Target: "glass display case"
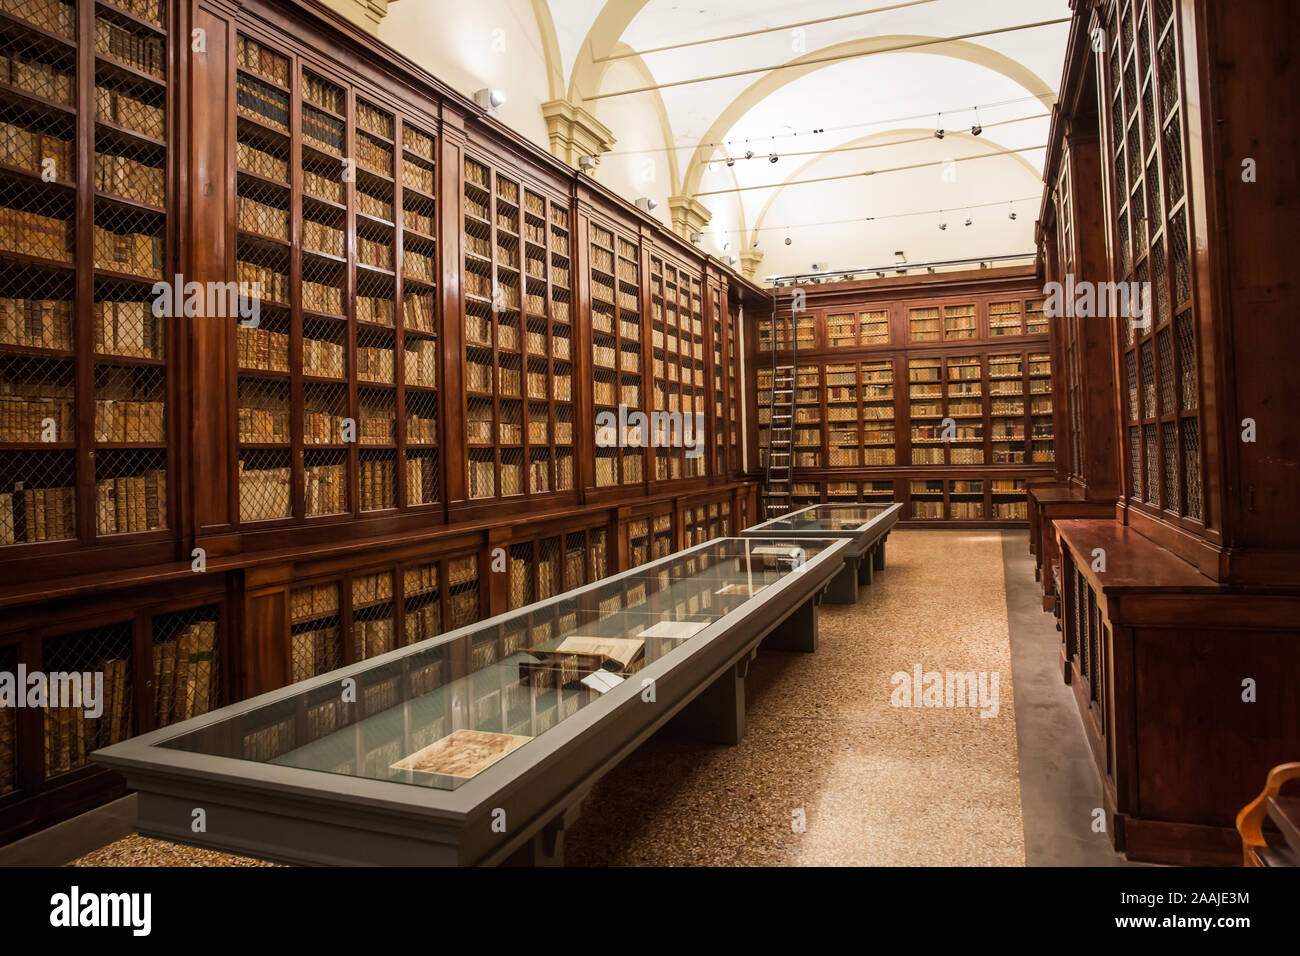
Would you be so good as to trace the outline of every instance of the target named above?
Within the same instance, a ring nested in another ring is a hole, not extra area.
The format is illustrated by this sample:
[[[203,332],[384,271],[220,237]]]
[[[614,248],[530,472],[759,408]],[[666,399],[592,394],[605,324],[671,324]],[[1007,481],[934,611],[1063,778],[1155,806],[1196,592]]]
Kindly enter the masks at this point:
[[[138,830],[147,835],[290,862],[361,864],[470,864],[562,857],[557,835],[587,789],[636,745],[673,718],[681,728],[716,742],[736,743],[744,734],[744,675],[758,644],[811,651],[816,645],[816,603],[843,563],[847,541],[793,537],[716,539],[559,596],[316,677],[100,751],[92,758],[122,773],[140,795]],[[204,831],[192,828],[194,808],[204,809]]]
[[[898,520],[902,503],[859,504],[846,502],[817,504],[767,521],[745,530],[742,535],[749,538],[799,539],[816,538],[838,538],[846,540],[849,546],[843,551],[844,567],[827,589],[826,600],[831,603],[855,603],[858,596],[858,586],[872,583],[874,571],[884,569],[886,538]]]

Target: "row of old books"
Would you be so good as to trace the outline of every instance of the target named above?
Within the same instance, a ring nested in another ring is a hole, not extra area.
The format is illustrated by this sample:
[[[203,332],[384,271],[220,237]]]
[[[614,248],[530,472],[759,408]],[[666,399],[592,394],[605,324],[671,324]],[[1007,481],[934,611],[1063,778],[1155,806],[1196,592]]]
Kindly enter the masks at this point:
[[[0,56],[0,82],[11,85],[28,93],[62,104],[71,105],[73,101],[74,87],[72,75],[62,71],[55,66],[17,53],[2,52]]]
[[[65,351],[72,351],[72,302],[65,300],[11,298],[0,296],[0,345],[8,345]]]
[[[402,171],[403,186],[415,189],[430,195],[434,193],[433,169],[403,158]]]
[[[303,188],[305,192],[315,197],[338,203],[343,203],[343,182],[308,169],[303,169]]]
[[[359,441],[363,444],[391,444],[395,439],[395,412],[390,404],[363,399],[360,404]]]
[[[392,202],[358,189],[356,194],[357,208],[360,213],[392,222],[393,216],[393,207]]]
[[[394,256],[393,247],[391,243],[373,240],[358,235],[356,247],[356,259],[358,263],[392,271]]]
[[[162,275],[164,236],[134,232],[119,233],[97,224],[94,227],[94,260],[95,268],[138,276],[156,278]]]
[[[207,713],[219,700],[216,663],[216,644],[217,622],[213,620],[199,620],[191,623],[172,638],[153,643],[153,670],[154,710],[157,726],[161,727]]]
[[[404,149],[431,162],[434,158],[434,141],[432,137],[410,126],[405,126],[403,130]]]
[[[164,41],[157,37],[137,34],[115,23],[98,16],[95,23],[95,48],[98,53],[106,55],[157,78],[165,78],[166,52]]]
[[[38,132],[10,122],[0,122],[0,162],[37,175],[42,175],[49,167],[54,179],[67,181],[74,178],[74,153],[72,140],[49,133]]]
[[[281,130],[288,131],[289,103],[287,93],[243,73],[238,73],[237,78],[237,108],[239,112],[250,117],[267,123]]]
[[[0,208],[0,251],[66,263],[72,261],[73,240],[70,221],[59,218],[4,206]]]
[[[302,363],[304,375],[328,378],[342,378],[345,374],[345,353],[343,345],[323,340],[304,338]]]
[[[404,345],[404,375],[407,384],[429,387],[436,387],[436,358],[437,354],[436,343],[432,340],[417,340]]]
[[[307,465],[304,470],[304,490],[307,515],[312,516],[341,513],[347,511],[346,496],[347,474],[346,464]]]
[[[395,646],[395,623],[391,617],[374,620],[353,621],[353,629],[358,659],[366,659],[393,650]]]
[[[267,178],[280,182],[288,183],[288,165],[286,161],[239,140],[236,145],[237,167]],[[304,187],[306,184],[306,176],[315,174],[304,173]]]
[[[413,278],[429,282],[433,282],[434,273],[432,257],[409,250],[405,250],[403,256],[403,275],[409,278]],[[513,304],[509,301],[510,297],[507,291],[505,305],[518,308],[518,290],[515,288]]]
[[[368,382],[392,384],[395,380],[394,353],[391,348],[357,347],[356,352],[357,376],[359,380]]]
[[[407,503],[410,505],[431,503],[436,500],[438,483],[436,460],[428,456],[413,456],[406,459]]]
[[[238,439],[241,443],[252,444],[285,444],[291,441],[290,413],[286,407],[253,407],[241,403],[238,412]],[[267,397],[267,402],[274,403],[275,398]]]
[[[245,369],[274,371],[287,373],[289,369],[289,336],[284,333],[277,333],[266,329],[239,325],[237,329],[237,359],[239,367]],[[306,343],[311,340],[304,340],[304,352],[306,352]]]
[[[474,498],[492,497],[495,493],[495,464],[489,456],[485,459],[470,458],[467,463],[468,467],[468,475],[469,497]]]
[[[550,491],[550,474],[549,463],[545,458],[531,460],[529,464],[529,486],[531,491],[535,493]]]
[[[343,90],[331,83],[319,78],[309,72],[304,72],[302,78],[302,96],[316,105],[335,113],[342,114],[345,108],[345,99]]]
[[[162,443],[166,441],[165,420],[165,403],[161,401],[141,401],[97,398],[95,402],[94,437],[95,442],[135,443]]]
[[[358,127],[372,134],[388,139],[393,139],[394,128],[392,115],[379,110],[362,101],[358,100],[355,109],[355,116]]]
[[[236,46],[237,65],[261,74],[286,87],[289,83],[289,60],[282,55],[243,35],[238,35]]]
[[[75,8],[73,4],[55,0],[0,0],[0,11],[9,15],[26,21],[53,33],[69,38],[73,37],[75,22]]]
[[[362,459],[361,464],[361,510],[378,510],[393,507],[395,500],[395,463],[390,459]]]
[[[265,302],[287,305],[290,296],[288,276],[269,268],[239,259],[236,264],[236,280],[243,285],[254,287],[251,296]]]
[[[301,122],[301,129],[304,140],[326,152],[338,155],[342,152],[344,140],[343,122],[309,106],[303,106]]]
[[[242,521],[268,520],[290,516],[290,493],[291,473],[289,467],[254,468],[249,466],[242,458],[239,462],[240,516]]]
[[[302,224],[303,228],[302,237],[303,247],[309,250],[340,257],[344,254],[344,240],[343,231],[323,223],[305,218]]]
[[[119,155],[96,152],[95,161],[95,185],[97,189],[153,206],[160,207],[164,205],[165,186],[163,169]]]
[[[336,583],[320,584],[295,587],[292,591],[290,600],[291,610],[291,622],[296,623],[337,614],[340,606],[339,587]]]
[[[385,298],[369,296],[357,296],[355,300],[356,318],[360,321],[392,327],[395,322],[395,304],[391,298]]]
[[[162,141],[166,136],[164,107],[155,106],[121,91],[102,86],[95,89],[97,119],[109,122]]]
[[[436,594],[433,599],[416,609],[407,611],[405,615],[405,641],[409,644],[435,637],[442,632],[441,623],[441,609]]]
[[[60,386],[49,383],[25,384],[0,383],[0,442],[14,442],[33,443],[49,441],[61,443],[72,441],[75,435],[74,404],[70,386]],[[32,395],[27,393],[43,390],[52,394]]]
[[[334,315],[343,315],[343,291],[337,287],[309,281],[303,280],[301,284],[302,288],[302,305],[305,310],[313,312]]]
[[[427,235],[433,235],[434,225],[432,216],[411,208],[404,208],[402,217],[404,228],[414,231]]]
[[[108,659],[100,662],[94,669],[103,673],[103,712],[99,718],[86,718],[84,707],[50,707],[45,710],[45,742],[44,763],[47,776],[69,771],[85,764],[90,753],[128,738],[132,734],[131,685],[128,660],[124,659]]]
[[[431,417],[422,417],[413,412],[408,412],[406,432],[406,438],[407,444],[436,444],[436,419]]]
[[[358,165],[384,176],[392,176],[393,164],[393,154],[391,148],[365,136],[358,136],[355,142],[356,158]]]
[[[14,486],[14,491],[0,493],[0,544],[14,544],[21,540],[28,543],[71,538],[75,536],[75,489],[71,487],[55,488],[23,488],[19,481]]]
[[[343,442],[342,428],[345,417],[329,411],[311,407],[316,403],[311,403],[304,409],[304,444],[313,445],[339,444]],[[330,404],[327,400],[324,404]]]
[[[289,234],[289,215],[287,210],[256,201],[246,196],[239,196],[237,208],[237,229],[288,242]]]
[[[140,475],[102,479],[96,483],[96,522],[98,534],[105,535],[157,530],[167,527],[167,483],[165,469],[154,469]]]
[[[352,597],[354,606],[370,604],[391,599],[393,595],[393,576],[391,572],[385,571],[355,576],[352,586]]]

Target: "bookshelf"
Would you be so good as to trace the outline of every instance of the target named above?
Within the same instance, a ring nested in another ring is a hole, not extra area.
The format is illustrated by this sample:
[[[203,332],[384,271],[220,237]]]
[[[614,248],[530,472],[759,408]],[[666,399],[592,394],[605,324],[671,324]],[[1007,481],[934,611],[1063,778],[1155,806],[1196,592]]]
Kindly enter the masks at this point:
[[[699,280],[670,260],[651,254],[649,276],[652,380],[652,411],[667,415],[656,420],[660,423],[653,437],[654,480],[659,481],[702,476],[707,462],[699,455],[688,454],[684,444],[695,442],[696,421],[703,426],[705,410],[705,374],[704,335]],[[718,409],[726,402],[720,375],[715,378],[715,402]],[[718,443],[726,440],[724,430],[715,436],[715,457]],[[708,441],[702,426],[697,438]]]
[[[793,461],[796,468],[819,467],[823,460],[823,422],[822,367],[818,365],[800,365],[796,371],[794,407],[793,450]]]
[[[596,416],[603,412],[613,415],[617,424],[612,429],[596,425],[594,480],[597,488],[640,484],[644,479],[644,447],[647,441],[635,424],[627,424],[619,409],[644,411],[640,298],[640,266],[638,245],[609,228],[592,221],[589,240],[591,313],[593,406]],[[676,308],[681,290],[674,270],[674,276],[664,275],[665,315],[670,298]]]
[[[0,203],[6,210],[0,257],[0,559],[7,583],[0,616],[0,663],[40,668],[42,659],[118,665],[127,711],[102,725],[138,733],[508,609],[508,593],[487,573],[492,538],[535,545],[525,564],[534,594],[620,568],[616,513],[630,501],[654,501],[648,529],[651,555],[681,541],[678,501],[705,489],[734,514],[753,513],[752,483],[740,482],[740,343],[729,306],[740,280],[602,188],[480,118],[458,95],[338,22],[295,4],[252,0],[235,8],[95,0],[12,0],[0,12]],[[592,403],[588,251],[588,210],[610,223],[612,328],[617,342],[615,402],[652,410],[639,390],[649,306],[641,301],[650,252],[675,269],[680,400],[726,426],[707,457],[681,464],[688,487],[650,488],[639,448],[620,458],[604,501],[586,499],[576,476],[595,474],[583,406]],[[7,839],[121,791],[83,759],[106,731],[77,722],[50,728],[61,740],[46,767],[44,715],[0,710],[0,834]],[[155,317],[153,284],[180,274],[206,288],[244,283],[222,310]],[[210,55],[197,58],[187,41],[190,26],[206,28]],[[491,458],[491,476],[474,485],[469,462]],[[268,727],[247,746],[271,749],[280,731]],[[474,276],[487,277],[488,307],[475,298]],[[474,339],[474,316],[489,319],[491,337]],[[471,435],[483,420],[493,441],[476,447]],[[490,418],[474,414],[478,397],[489,399]],[[486,379],[468,359],[485,353]]]
[[[1026,520],[1024,482],[1054,471],[1055,415],[1049,336],[1037,324],[1032,335],[1026,320],[1042,313],[1041,281],[1026,268],[951,275],[824,283],[807,291],[808,324],[816,329],[813,349],[799,351],[800,372],[808,386],[798,390],[809,411],[795,419],[816,455],[797,459],[794,482],[805,487],[798,501],[882,500],[885,493],[905,502],[904,521],[944,521],[971,524]],[[763,465],[770,424],[768,398],[771,370],[756,367],[755,438]],[[1019,483],[1017,493],[994,503],[993,481]],[[770,314],[753,318],[759,350]],[[816,381],[822,392],[820,406],[811,386]],[[865,482],[880,482],[878,495]]]

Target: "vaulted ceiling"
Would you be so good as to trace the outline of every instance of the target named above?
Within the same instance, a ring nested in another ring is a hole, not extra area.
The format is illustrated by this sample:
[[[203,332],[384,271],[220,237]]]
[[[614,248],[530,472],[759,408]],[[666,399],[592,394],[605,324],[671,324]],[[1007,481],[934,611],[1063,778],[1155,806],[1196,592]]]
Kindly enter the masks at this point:
[[[1068,0],[613,0],[483,0],[448,11],[449,4],[401,0],[381,25],[379,35],[454,84],[503,87],[509,99],[501,118],[540,142],[547,135],[540,104],[562,101],[592,116],[613,135],[612,147],[600,155],[594,176],[627,198],[649,197],[659,205],[654,214],[688,232],[701,227],[702,247],[761,277],[809,270],[814,265],[841,272],[895,262],[899,250],[912,262],[1032,251],[1049,117],[1062,68],[1070,13]],[[672,215],[694,207],[699,217]]]

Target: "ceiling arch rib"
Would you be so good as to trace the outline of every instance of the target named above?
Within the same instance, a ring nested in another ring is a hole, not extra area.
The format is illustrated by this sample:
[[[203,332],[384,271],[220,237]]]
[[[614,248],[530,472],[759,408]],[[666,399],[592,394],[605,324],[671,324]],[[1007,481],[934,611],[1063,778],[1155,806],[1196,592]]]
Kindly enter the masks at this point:
[[[725,106],[701,138],[687,166],[682,183],[683,192],[690,196],[699,191],[701,180],[717,146],[749,110],[776,91],[798,79],[843,61],[815,62],[831,54],[868,54],[909,42],[940,38],[894,35],[855,39],[807,53],[790,61],[784,69],[765,74]],[[907,52],[959,59],[984,67],[1018,84],[1050,110],[1057,99],[1052,87],[1018,61],[987,47],[967,41],[950,40],[917,47]]]
[[[814,166],[824,161],[825,156],[813,156],[797,167],[783,180],[770,186],[772,190],[755,218],[749,237],[750,244],[757,242],[764,222],[770,210],[787,184],[799,178]],[[934,130],[918,128],[898,128],[867,135],[844,143],[842,147],[907,145],[911,140],[898,141],[896,137],[922,134],[931,135]],[[960,141],[968,141],[987,148],[992,152],[1007,149],[1000,143],[983,136],[977,138],[966,132],[952,131],[947,134],[950,138]],[[1007,153],[1006,158],[1022,166],[1035,178],[1042,176],[1040,170],[1018,153]]]

